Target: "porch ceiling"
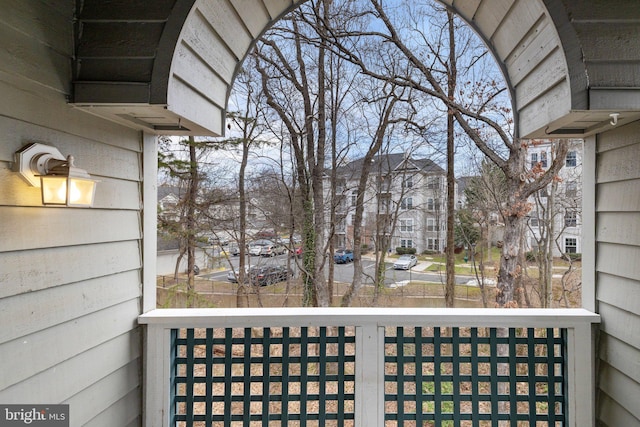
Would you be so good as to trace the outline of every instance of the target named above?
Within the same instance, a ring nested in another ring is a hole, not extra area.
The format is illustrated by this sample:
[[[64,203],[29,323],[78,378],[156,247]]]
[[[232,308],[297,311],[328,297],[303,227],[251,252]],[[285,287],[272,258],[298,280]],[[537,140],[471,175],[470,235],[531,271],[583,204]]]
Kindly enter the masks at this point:
[[[136,129],[158,134],[218,135],[223,133],[227,97],[238,69],[255,40],[283,14],[294,8],[300,0],[157,0],[151,8],[146,0],[77,0],[73,94],[71,101],[76,107]],[[501,65],[511,91],[522,137],[579,137],[606,130],[609,125],[609,113],[619,113],[618,124],[640,119],[640,73],[636,72],[640,64],[640,8],[625,0],[441,0],[474,27],[491,49]]]

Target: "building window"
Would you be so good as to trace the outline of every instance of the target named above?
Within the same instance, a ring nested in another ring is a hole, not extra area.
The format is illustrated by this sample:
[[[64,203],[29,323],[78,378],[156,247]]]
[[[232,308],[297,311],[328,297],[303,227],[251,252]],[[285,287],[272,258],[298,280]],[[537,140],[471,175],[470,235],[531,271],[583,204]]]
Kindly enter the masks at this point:
[[[531,153],[531,168],[534,168],[535,166],[538,162],[538,153]]]
[[[437,177],[430,177],[428,180],[428,185],[426,186],[430,189],[438,189],[439,187],[439,178]]]
[[[352,206],[356,206],[357,200],[357,191],[355,190],[353,190],[351,194],[351,204]]]
[[[565,253],[577,253],[577,239],[575,238],[565,238]]]
[[[409,232],[413,231],[413,219],[409,219],[403,220],[401,218],[400,223],[400,231],[403,232]]]
[[[434,219],[427,219],[427,231],[436,231],[435,223]]]
[[[390,199],[390,198],[385,196],[389,196],[389,194],[385,193],[384,197],[380,197],[380,211],[383,212],[388,212],[391,210]]]
[[[391,182],[390,177],[383,177],[382,179],[381,177],[381,182],[380,191],[382,192],[386,192],[390,191],[391,186]]]
[[[565,190],[565,196],[568,198],[573,198],[577,197],[577,183],[574,181],[569,181],[571,182],[567,182]]]
[[[428,198],[427,201],[427,210],[432,211],[435,209],[435,205],[434,200],[433,198]]]
[[[405,210],[407,209],[411,209],[413,208],[413,204],[412,197],[410,197],[402,199],[401,204],[401,209]]]
[[[435,251],[439,251],[439,240],[434,238],[429,238],[427,241],[427,249],[430,250]]]
[[[567,211],[564,216],[565,224],[566,227],[576,227],[577,225],[577,216],[576,211]]]
[[[566,164],[564,164],[568,167],[576,167],[577,165],[577,152],[575,151],[569,151],[566,156]]]
[[[529,223],[531,227],[537,227],[539,226],[539,222],[538,213],[535,211],[533,211],[532,213],[531,211]]]
[[[547,153],[548,152],[544,151],[540,153],[540,159],[541,165],[543,168],[547,168]]]
[[[411,248],[413,247],[413,243],[412,239],[401,239],[400,242],[400,246],[404,248]]]
[[[403,181],[402,184],[403,187],[408,188],[412,188],[413,186],[413,177],[411,176],[406,176]]]

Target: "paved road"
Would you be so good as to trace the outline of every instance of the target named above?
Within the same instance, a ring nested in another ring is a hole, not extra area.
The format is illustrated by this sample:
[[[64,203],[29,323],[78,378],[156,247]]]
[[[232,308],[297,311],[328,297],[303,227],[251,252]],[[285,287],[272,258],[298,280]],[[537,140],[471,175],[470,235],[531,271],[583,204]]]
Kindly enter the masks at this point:
[[[445,279],[445,275],[431,272],[427,273],[416,271],[416,267],[409,271],[399,270],[394,270],[391,263],[386,263],[386,271],[385,284],[390,287],[398,286],[412,280],[418,280],[439,283],[444,283]],[[247,258],[247,264],[251,266],[273,264],[286,265],[288,259],[287,255],[282,255],[270,258],[252,256]],[[349,283],[353,280],[353,263],[348,264],[336,264],[334,272],[335,277],[335,281]],[[366,258],[363,262],[363,279],[365,283],[371,283],[375,262]],[[226,270],[200,275],[199,277],[208,279],[225,281],[230,268],[226,265]],[[456,284],[466,284],[471,278],[466,276],[456,276]],[[239,257],[230,257],[231,263],[236,269],[239,263]],[[297,272],[296,262],[292,258],[291,263],[292,269]],[[418,264],[417,269],[425,268],[422,264]]]

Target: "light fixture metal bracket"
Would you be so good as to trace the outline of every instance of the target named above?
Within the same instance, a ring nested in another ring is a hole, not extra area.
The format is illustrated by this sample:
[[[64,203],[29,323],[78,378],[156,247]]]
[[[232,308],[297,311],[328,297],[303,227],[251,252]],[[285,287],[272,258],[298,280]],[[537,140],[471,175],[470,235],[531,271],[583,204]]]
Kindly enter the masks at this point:
[[[39,143],[31,143],[15,153],[14,171],[19,173],[21,177],[31,185],[37,187],[41,187],[40,175],[46,175],[48,169],[62,161],[66,160],[59,150],[55,147]]]

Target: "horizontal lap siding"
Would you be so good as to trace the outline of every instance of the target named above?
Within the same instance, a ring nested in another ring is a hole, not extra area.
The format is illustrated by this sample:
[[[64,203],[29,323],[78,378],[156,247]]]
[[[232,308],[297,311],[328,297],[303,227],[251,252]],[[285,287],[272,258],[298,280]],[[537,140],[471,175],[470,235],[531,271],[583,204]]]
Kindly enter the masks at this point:
[[[253,42],[281,16],[291,10],[302,1],[290,0],[224,0],[213,2],[203,0],[196,2],[185,22],[173,56],[167,96],[168,108],[173,112],[184,117],[201,126],[219,133],[223,131],[226,102],[233,80]]]
[[[639,424],[636,418],[623,408],[617,402],[607,395],[603,394],[600,398],[599,405],[599,412],[602,419],[606,419],[608,423],[607,425],[614,427],[620,426],[631,427],[638,427]]]
[[[141,267],[142,145],[139,133],[69,107],[66,101],[70,86],[74,2],[69,0],[57,2],[42,2],[34,0],[9,0],[0,6],[0,131],[0,322],[3,326],[0,332],[0,403],[70,403],[71,425],[139,425],[141,401],[141,337],[136,318],[141,311]],[[56,146],[64,155],[73,154],[77,165],[99,180],[94,207],[90,209],[42,207],[39,189],[28,186],[11,168],[14,152],[32,141]]]
[[[596,194],[596,262],[598,310],[602,317],[601,334],[599,346],[599,385],[598,410],[599,418],[606,426],[640,426],[640,409],[637,404],[637,397],[640,393],[640,286],[640,167],[637,162],[640,157],[640,123],[636,122],[599,136],[597,141]]]
[[[242,20],[247,29],[249,30],[253,38],[259,37],[268,25],[271,19],[266,8],[262,2],[257,2],[258,5],[252,8],[246,7],[246,0],[229,0],[232,5]]]
[[[567,75],[567,65],[557,31],[542,1],[486,0],[441,0],[445,4],[450,5],[467,21],[483,34],[498,60],[504,63],[506,73],[513,90],[513,95],[519,117],[520,135],[524,136],[541,128],[558,119],[570,111],[571,90]]]

